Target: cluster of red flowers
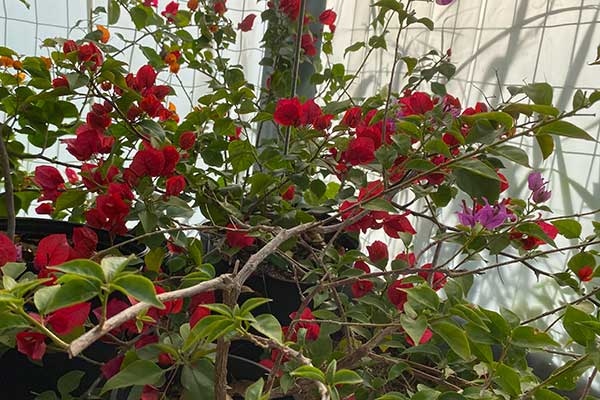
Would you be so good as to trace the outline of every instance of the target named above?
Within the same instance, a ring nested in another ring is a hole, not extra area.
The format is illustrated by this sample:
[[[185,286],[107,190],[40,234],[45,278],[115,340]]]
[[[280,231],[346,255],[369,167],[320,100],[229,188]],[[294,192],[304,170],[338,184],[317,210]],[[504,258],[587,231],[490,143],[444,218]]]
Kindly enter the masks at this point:
[[[58,265],[77,258],[89,258],[96,249],[98,242],[98,236],[93,230],[87,227],[78,227],[73,229],[72,240],[74,246],[71,246],[65,234],[53,234],[45,237],[38,243],[33,266],[37,269],[39,278],[48,277],[52,272],[50,267]]]
[[[255,238],[247,235],[247,233],[238,229],[235,225],[230,223],[227,226],[228,229],[226,233],[226,242],[230,247],[242,249],[251,246],[255,243]]]
[[[274,115],[275,122],[283,126],[291,126],[295,127],[310,126],[317,130],[323,130],[327,129],[331,126],[331,122],[334,116],[330,114],[324,114],[320,106],[316,104],[314,100],[310,99],[303,103],[296,97],[289,99],[280,99],[277,103]]]
[[[129,73],[125,79],[129,88],[139,93],[143,98],[136,105],[132,105],[128,111],[127,116],[129,120],[133,121],[145,113],[151,118],[159,118],[161,122],[171,119],[178,120],[177,114],[172,110],[164,106],[163,103],[166,97],[171,91],[170,87],[165,85],[156,85],[157,72],[149,65],[144,65],[138,70],[136,74]],[[121,90],[115,88],[116,93]]]
[[[112,105],[106,101],[102,104],[94,104],[86,117],[86,122],[77,128],[76,133],[76,138],[63,140],[67,145],[67,151],[80,161],[86,161],[98,154],[110,154],[115,138],[105,134],[107,128],[111,125],[112,121],[110,114],[113,110]]]
[[[65,234],[53,234],[44,238],[38,243],[33,265],[38,271],[38,278],[53,278],[47,285],[54,281],[52,266],[59,265],[76,258],[89,258],[96,249],[98,238],[94,231],[86,227],[80,227],[73,230],[72,240],[73,247],[69,243]],[[87,319],[91,307],[89,303],[81,303],[57,310],[43,317],[31,312],[30,316],[51,329],[58,335],[68,335],[76,328],[81,327]],[[46,336],[42,333],[26,330],[16,335],[17,350],[34,360],[41,360],[46,350]],[[4,234],[0,234],[0,266],[18,260],[18,254],[17,247]]]
[[[368,211],[356,205],[379,196],[384,192],[384,186],[382,181],[372,181],[367,186],[360,189],[357,201],[344,201],[340,206],[340,211],[342,214],[342,220],[353,219],[352,223],[346,227],[346,231],[355,232],[362,231],[363,233],[370,229],[376,230],[383,228],[385,233],[392,238],[400,238],[399,233],[402,232],[412,234],[417,233],[406,216],[410,213],[398,214],[391,214],[385,211]]]
[[[94,71],[103,64],[103,56],[100,50],[93,42],[89,42],[79,45],[73,40],[67,40],[63,45],[63,52],[67,55],[71,53],[77,52],[77,58],[82,67],[87,68]]]

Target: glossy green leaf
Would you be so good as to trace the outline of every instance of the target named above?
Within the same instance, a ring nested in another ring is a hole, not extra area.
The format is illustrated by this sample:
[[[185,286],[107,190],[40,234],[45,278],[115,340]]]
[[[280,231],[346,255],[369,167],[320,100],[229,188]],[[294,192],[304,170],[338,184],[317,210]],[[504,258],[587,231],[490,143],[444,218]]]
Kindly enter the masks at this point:
[[[81,278],[74,278],[61,285],[59,290],[54,295],[50,302],[46,307],[46,312],[48,313],[53,311],[89,300],[100,294],[100,282],[89,280]]]
[[[552,105],[553,97],[553,88],[547,83],[535,83],[524,86],[522,90],[535,104],[542,105]]]
[[[544,242],[556,247],[554,240],[547,235],[544,231],[538,224],[531,222],[527,222],[519,225],[516,229],[518,231],[537,238],[543,240]]]
[[[346,369],[342,369],[335,372],[333,382],[331,382],[335,385],[350,385],[359,384],[363,383],[363,378],[357,373],[351,370]]]
[[[255,317],[256,321],[251,323],[251,326],[258,331],[268,337],[280,343],[283,343],[283,338],[281,326],[279,322],[273,315],[269,314],[263,314]]]
[[[563,317],[563,326],[571,338],[576,342],[584,346],[592,343],[595,339],[595,334],[593,330],[580,323],[590,321],[595,321],[595,319],[587,313],[572,306],[568,306]]]
[[[153,283],[147,278],[140,275],[129,274],[117,276],[111,283],[111,287],[112,287],[120,291],[126,295],[134,298],[137,300],[161,309],[165,308],[164,304],[156,297],[156,291]]]
[[[527,152],[520,148],[515,146],[506,145],[502,146],[497,146],[489,149],[489,152],[495,155],[501,156],[507,159],[515,162],[526,167],[529,167],[529,158]]]
[[[317,368],[313,366],[304,365],[291,372],[291,376],[302,378],[318,381],[324,383],[326,382],[325,376],[323,372]]]
[[[558,230],[560,234],[569,239],[576,239],[580,237],[582,232],[582,227],[580,223],[574,220],[568,219],[564,219],[560,220],[550,221]]]
[[[561,346],[546,333],[535,328],[527,326],[521,326],[514,329],[512,334],[511,343],[514,345],[526,348],[539,348],[547,346],[554,346],[556,347]]]
[[[543,134],[562,136],[564,137],[581,139],[591,141],[595,141],[595,139],[585,131],[569,122],[561,120],[547,124],[543,126],[537,130],[537,135],[545,135]]]
[[[137,360],[128,365],[122,370],[114,376],[108,380],[102,389],[102,393],[103,393],[120,388],[135,386],[152,385],[158,383],[164,372],[162,368],[150,361],[146,360]]]
[[[51,269],[59,271],[64,273],[77,275],[83,277],[87,278],[96,279],[103,283],[104,279],[104,275],[102,269],[100,265],[90,260],[86,259],[76,259],[57,266],[52,266]]]
[[[520,378],[518,373],[510,367],[500,362],[495,369],[495,380],[502,389],[512,396],[518,396],[521,392]]]
[[[431,329],[445,341],[455,353],[465,360],[470,359],[471,355],[470,347],[465,332],[456,326],[447,322],[439,321],[431,324]]]
[[[129,258],[123,257],[104,257],[101,261],[100,266],[102,270],[104,278],[106,282],[110,282],[118,275],[122,272],[129,262]]]
[[[55,205],[55,212],[61,211],[66,209],[70,209],[81,206],[85,202],[86,196],[86,192],[78,190],[68,190],[61,193],[57,199]]]

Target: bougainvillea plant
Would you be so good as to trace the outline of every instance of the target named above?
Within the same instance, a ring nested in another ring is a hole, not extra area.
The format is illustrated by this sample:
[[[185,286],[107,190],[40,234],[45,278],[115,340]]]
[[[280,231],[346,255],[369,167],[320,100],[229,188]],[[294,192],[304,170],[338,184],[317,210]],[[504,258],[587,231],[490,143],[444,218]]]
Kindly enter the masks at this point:
[[[50,352],[64,352],[75,359],[96,342],[113,347],[114,357],[98,364],[98,380],[81,390],[81,399],[224,399],[239,396],[250,400],[293,396],[304,399],[558,399],[573,389],[582,373],[592,372],[580,398],[587,397],[600,364],[598,303],[600,224],[581,225],[577,216],[556,216],[546,204],[552,195],[541,171],[531,167],[528,154],[518,143],[529,142],[547,159],[559,139],[595,140],[568,119],[600,100],[600,92],[577,92],[568,111],[554,107],[552,87],[544,82],[508,88],[508,98],[497,104],[479,103],[466,106],[447,92],[445,84],[455,73],[450,50],[432,51],[414,58],[400,53],[399,33],[412,26],[433,29],[431,20],[417,16],[412,1],[382,0],[375,2],[369,40],[334,49],[332,43],[337,17],[332,9],[310,16],[304,0],[269,0],[261,14],[230,20],[226,0],[190,0],[185,4],[172,2],[160,10],[156,0],[111,0],[93,12],[101,24],[80,40],[48,39],[42,43],[49,57],[31,57],[0,47],[0,108],[4,116],[0,144],[8,231],[0,236],[0,331],[2,342],[40,364]],[[484,274],[512,268],[526,269],[544,280],[554,280],[572,301],[525,320],[518,310],[488,310],[468,301],[469,290]],[[380,51],[394,59],[390,79],[382,90],[353,97],[349,93],[361,73],[347,74],[342,64],[321,63],[319,48],[324,56],[364,49],[367,58]],[[263,65],[270,74],[263,88],[247,82],[243,68],[224,55],[239,34],[255,29],[260,19],[265,24]],[[33,244],[23,241],[14,224],[17,211],[81,223],[71,234],[51,234]],[[231,372],[233,344],[241,341],[260,349],[260,378],[238,381]],[[272,297],[248,296],[249,280],[258,276],[293,282],[297,289]],[[207,93],[193,101],[183,86],[163,84],[187,68],[207,78]],[[507,197],[511,183],[501,171],[516,165],[527,171],[525,198]],[[544,377],[530,367],[533,352],[564,356]],[[111,25],[130,18],[138,34],[115,48]],[[268,301],[275,306],[297,297],[296,310],[282,318],[261,310]],[[568,261],[559,273],[547,269],[547,255],[570,252]],[[139,47],[148,63],[132,66],[122,60],[124,50]],[[171,102],[174,95],[190,99],[190,111],[182,116]],[[425,244],[414,240],[424,222],[435,228]],[[318,85],[318,94],[308,97],[299,90],[299,82]],[[98,230],[107,230],[114,243],[99,247]],[[132,254],[124,250],[127,243],[146,246],[145,254]],[[299,65],[312,65],[314,73],[300,82]],[[387,239],[367,242],[362,234],[375,231]],[[567,335],[551,337],[549,327],[560,324]],[[396,42],[384,36],[390,26],[399,27]],[[57,386],[62,398],[76,398],[64,392],[64,381]],[[49,388],[42,398],[56,398],[56,388]],[[452,0],[427,0],[442,8]],[[56,146],[70,156],[56,160]]]

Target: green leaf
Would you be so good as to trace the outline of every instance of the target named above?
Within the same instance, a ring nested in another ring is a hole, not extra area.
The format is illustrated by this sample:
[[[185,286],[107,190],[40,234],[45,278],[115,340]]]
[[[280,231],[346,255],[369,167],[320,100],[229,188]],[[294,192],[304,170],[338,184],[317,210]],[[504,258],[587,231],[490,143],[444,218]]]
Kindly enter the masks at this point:
[[[255,317],[255,322],[251,322],[251,326],[258,331],[268,337],[280,343],[283,343],[283,338],[281,326],[279,322],[273,315],[269,314],[263,314]]]
[[[434,29],[434,24],[432,20],[428,18],[424,17],[419,19],[418,18],[417,22],[422,24],[428,28],[428,30],[433,31]]]
[[[478,173],[476,173],[469,169],[456,168],[452,173],[456,181],[457,186],[463,191],[472,197],[480,199],[485,198],[491,203],[495,202],[498,199],[500,191],[500,183],[499,179],[491,179]],[[486,166],[490,172],[494,170]]]
[[[565,400],[565,397],[562,396],[550,390],[541,388],[541,389],[536,390],[533,395],[533,399],[536,400]]]
[[[582,227],[580,223],[574,220],[568,219],[559,220],[551,221],[551,224],[555,226],[558,230],[560,234],[569,239],[576,239],[580,237],[582,232]]]
[[[4,312],[0,314],[0,332],[4,330],[8,330],[26,328],[30,327],[31,323],[22,316]]]
[[[408,76],[412,74],[414,70],[418,63],[418,59],[411,57],[402,57],[402,61],[406,64],[407,70],[405,76]]]
[[[498,123],[503,125],[506,130],[510,130],[514,125],[514,121],[513,117],[509,114],[504,112],[494,111],[496,112],[490,112],[480,113],[469,116],[463,116],[460,118],[469,124],[472,124],[478,121],[484,120],[488,121],[489,120],[494,121]]]
[[[57,380],[57,388],[59,392],[64,398],[68,398],[67,394],[68,395],[77,389],[80,385],[81,380],[85,374],[85,372],[77,370],[73,370],[68,372]]]
[[[161,125],[156,122],[152,120],[146,119],[148,120],[143,120],[139,122],[139,125],[142,129],[142,133],[148,134],[153,137],[159,140],[159,142],[163,142],[165,140],[166,134],[164,130]]]
[[[556,247],[556,244],[552,238],[550,238],[538,224],[531,222],[528,222],[521,224],[517,227],[517,231],[524,233],[530,236],[533,236],[544,241],[545,243],[549,244],[554,247]]]
[[[344,53],[344,57],[350,52],[355,52],[362,48],[366,46],[365,42],[363,41],[359,41],[361,42],[356,42],[350,46],[345,49]]]
[[[427,171],[432,169],[436,167],[436,165],[432,162],[428,160],[415,158],[408,161],[405,166],[406,169],[410,169],[420,171]]]
[[[432,288],[427,285],[420,285],[413,288],[405,290],[407,291],[409,301],[414,302],[421,304],[430,309],[435,310],[439,308],[440,303],[439,298],[437,294]]]
[[[383,198],[374,198],[363,205],[364,208],[373,211],[385,211],[393,213],[397,213],[397,209],[387,200]]]
[[[548,134],[538,134],[535,136],[539,147],[542,154],[543,159],[545,160],[553,153],[554,147],[554,140],[552,136]]]
[[[48,313],[48,307],[58,290],[60,290],[60,286],[49,286],[38,289],[35,293],[34,296],[34,303],[37,309],[42,316]]]
[[[515,146],[506,145],[489,148],[489,152],[496,155],[501,156],[507,159],[515,162],[526,167],[529,167],[529,158],[527,152],[520,148]]]
[[[593,254],[586,252],[579,252],[569,259],[567,263],[568,266],[573,272],[578,273],[581,268],[588,266],[592,268],[596,267],[596,260]]]
[[[157,298],[155,288],[152,282],[147,278],[140,275],[129,274],[119,276],[111,282],[111,286],[128,296],[131,296],[139,301],[149,304],[160,309],[164,309],[165,307],[163,303]]]
[[[439,321],[431,324],[431,329],[443,339],[458,356],[465,360],[470,359],[471,353],[468,340],[464,331],[452,324],[447,322]]]
[[[100,294],[100,282],[80,278],[76,278],[68,281],[60,286],[60,289],[55,294],[46,308],[47,313],[54,311],[58,309],[84,302],[95,297]]]
[[[2,274],[17,279],[21,274],[27,270],[27,267],[25,263],[10,262],[5,264],[2,268]]]
[[[235,329],[235,326],[231,319],[222,315],[209,315],[198,322],[192,329],[183,346],[183,351],[187,351],[200,340],[204,340],[205,342],[209,343],[222,336],[233,329]]]
[[[503,110],[504,112],[512,114],[523,114],[531,117],[534,113],[556,117],[560,114],[560,111],[554,107],[545,105],[544,105],[514,103],[506,106]]]
[[[242,140],[235,140],[237,141],[230,142],[228,147],[229,157],[229,161],[232,166],[233,172],[236,173],[247,170],[249,168],[253,165],[255,161],[255,157],[254,148],[248,141]]]
[[[488,179],[495,180],[499,181],[500,179],[497,173],[489,166],[483,162],[479,160],[473,159],[461,161],[455,165],[456,168],[463,169],[468,171],[472,173]]]
[[[495,373],[496,373],[495,380],[502,389],[512,396],[518,396],[521,392],[520,378],[518,373],[510,367],[502,363],[499,363],[496,368]]]
[[[164,260],[166,255],[165,250],[161,247],[156,247],[149,251],[144,257],[144,262],[147,269],[151,271],[158,272]]]
[[[101,261],[100,266],[102,270],[105,282],[110,282],[127,266],[129,262],[129,258],[123,257],[104,257]]]
[[[396,392],[391,392],[376,398],[376,400],[408,400],[408,397],[400,393]]]
[[[247,387],[244,397],[245,400],[261,400],[262,398],[262,393],[264,385],[264,381],[261,377],[258,381]]]
[[[101,282],[105,281],[103,271],[100,265],[90,260],[84,259],[76,259],[57,266],[49,267],[53,270],[56,270],[65,273],[72,274],[87,278],[97,279]]]
[[[323,372],[316,367],[307,365],[304,365],[291,372],[291,376],[297,377],[304,378],[317,381],[324,383],[326,382],[325,376]]]
[[[546,346],[553,346],[557,347],[561,345],[555,341],[546,333],[535,328],[527,326],[519,326],[513,330],[511,342],[514,345],[527,348],[540,348]]]
[[[134,386],[153,385],[158,383],[164,372],[159,366],[152,362],[147,360],[137,360],[128,365],[122,370],[114,376],[108,380],[102,389],[101,394],[105,393],[111,390],[127,387]]]
[[[351,385],[363,383],[363,379],[360,375],[353,371],[347,369],[343,369],[335,372],[333,382],[331,382],[335,385]]]
[[[85,202],[86,196],[86,192],[78,190],[68,190],[61,193],[56,201],[55,208],[55,212],[73,208],[80,206]]]
[[[576,342],[584,346],[585,346],[591,343],[595,340],[595,335],[592,329],[580,323],[590,321],[596,321],[594,318],[585,312],[578,309],[572,306],[568,306],[563,318],[563,326],[571,338]]]
[[[120,15],[120,7],[117,1],[118,0],[110,0],[108,4],[108,23],[109,25],[113,25],[117,23],[119,19]]]
[[[542,135],[547,134],[561,136],[570,138],[574,138],[581,139],[589,141],[596,141],[593,137],[583,130],[575,125],[565,121],[559,120],[561,121],[556,121],[543,126],[537,130],[536,135]]]
[[[553,97],[553,87],[546,83],[534,83],[524,86],[522,90],[535,104],[542,105],[552,105]]]
[[[181,379],[181,384],[185,389],[184,398],[185,400],[208,399],[214,399],[214,365],[209,359],[204,358],[191,365],[186,365],[182,368]]]
[[[426,319],[422,316],[418,317],[417,319],[413,319],[409,317],[404,313],[400,317],[400,323],[402,327],[412,340],[415,344],[419,344],[420,341],[427,327],[427,323]]]
[[[266,298],[258,298],[254,297],[245,301],[240,308],[240,315],[244,315],[248,313],[249,313],[256,308],[261,306],[262,305],[270,302],[274,300]]]

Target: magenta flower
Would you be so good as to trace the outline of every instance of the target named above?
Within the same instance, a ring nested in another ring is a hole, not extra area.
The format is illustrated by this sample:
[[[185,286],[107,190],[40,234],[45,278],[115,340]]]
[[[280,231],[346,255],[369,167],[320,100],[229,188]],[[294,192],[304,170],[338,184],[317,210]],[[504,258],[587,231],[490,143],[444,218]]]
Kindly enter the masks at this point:
[[[453,0],[436,0],[436,4],[444,6],[449,5],[455,1]]]
[[[479,207],[475,206],[473,209],[469,209],[464,201],[462,206],[463,211],[457,213],[459,221],[462,225],[473,227],[478,223],[488,230],[492,231],[502,225],[507,219],[511,220],[515,218],[507,209],[504,204],[498,204],[490,205],[485,199],[485,205]]]
[[[547,191],[545,187],[548,182],[544,180],[540,172],[532,172],[528,177],[528,186],[532,192],[532,199],[535,203],[539,204],[544,202],[550,199],[552,191]]]

